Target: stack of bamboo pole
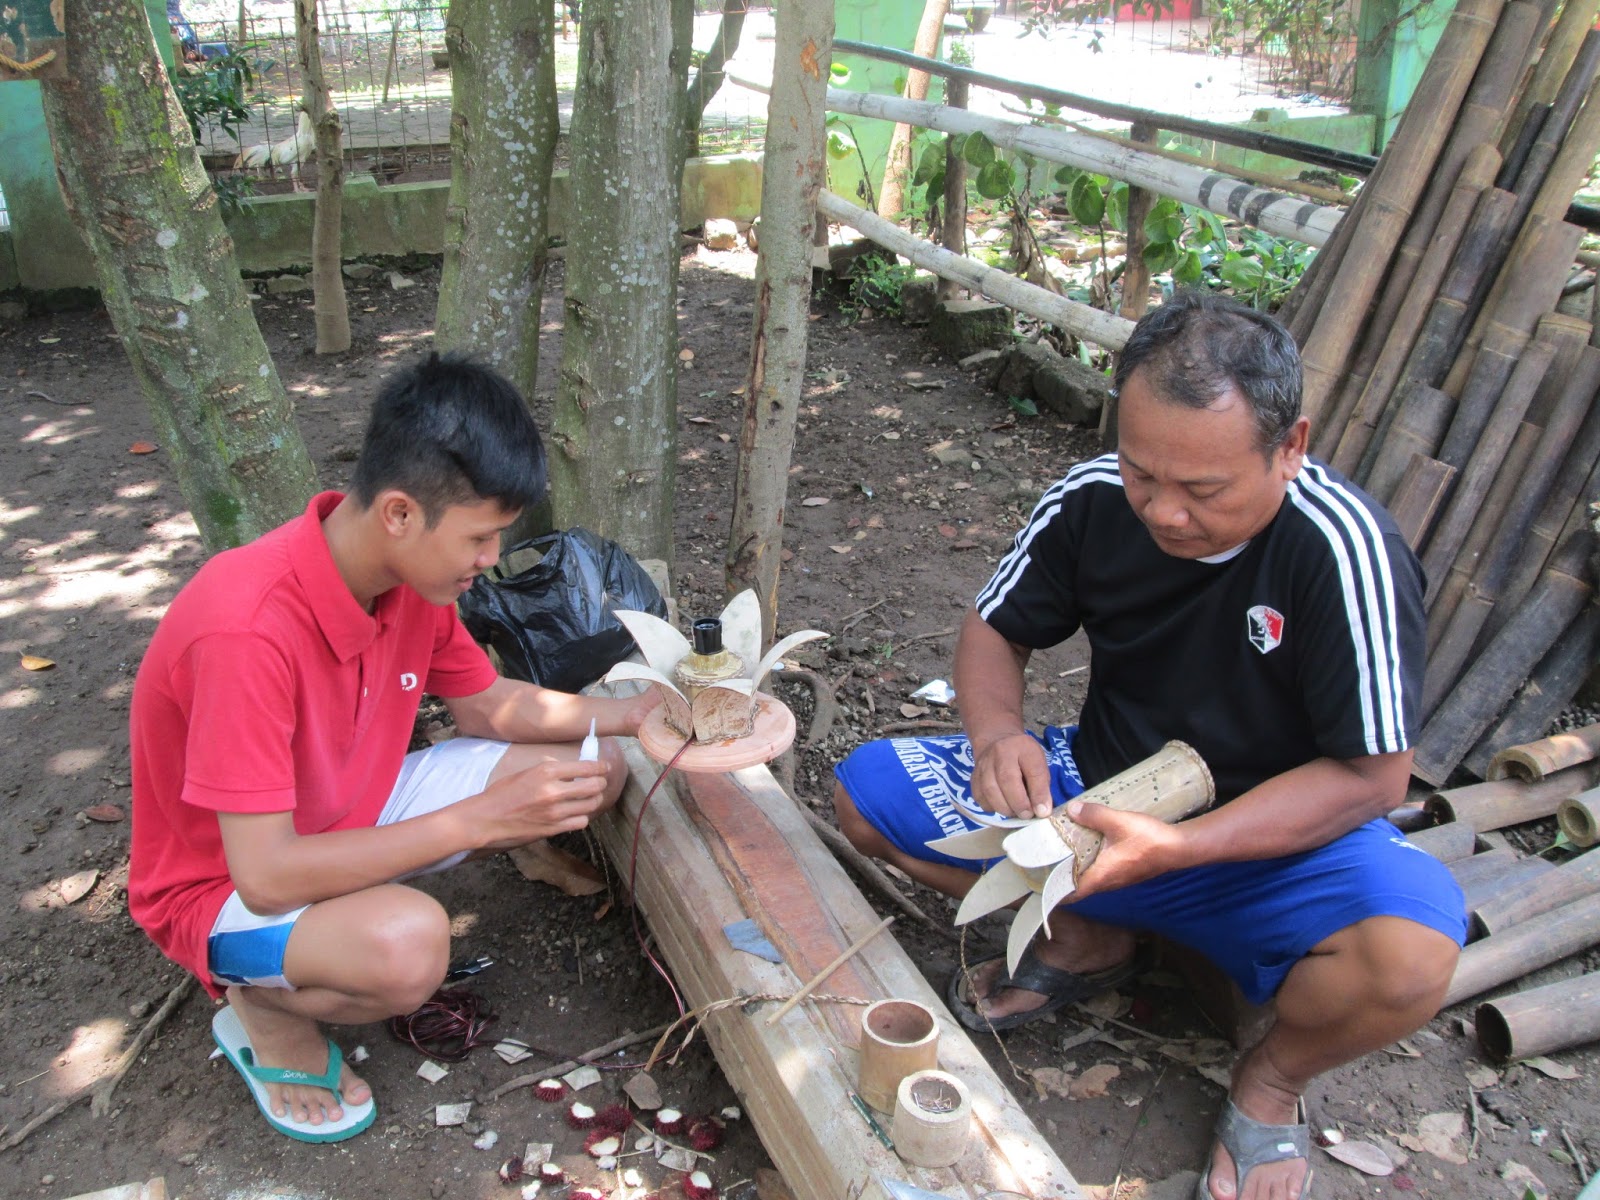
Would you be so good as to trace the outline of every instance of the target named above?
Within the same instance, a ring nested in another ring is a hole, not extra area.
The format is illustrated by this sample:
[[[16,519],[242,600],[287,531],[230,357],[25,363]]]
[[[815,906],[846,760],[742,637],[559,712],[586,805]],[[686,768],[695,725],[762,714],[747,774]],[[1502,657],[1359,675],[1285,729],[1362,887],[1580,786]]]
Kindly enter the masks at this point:
[[[1301,344],[1313,449],[1391,508],[1428,571],[1428,667],[1414,773],[1437,787],[1461,766],[1482,777],[1495,750],[1540,735],[1582,684],[1600,648],[1600,617],[1589,561],[1594,536],[1587,504],[1600,490],[1600,332],[1595,323],[1555,311],[1575,264],[1581,231],[1562,219],[1600,150],[1600,35],[1592,30],[1600,0],[1569,0],[1556,16],[1556,0],[1461,0],[1402,122],[1369,182],[1280,313]]]

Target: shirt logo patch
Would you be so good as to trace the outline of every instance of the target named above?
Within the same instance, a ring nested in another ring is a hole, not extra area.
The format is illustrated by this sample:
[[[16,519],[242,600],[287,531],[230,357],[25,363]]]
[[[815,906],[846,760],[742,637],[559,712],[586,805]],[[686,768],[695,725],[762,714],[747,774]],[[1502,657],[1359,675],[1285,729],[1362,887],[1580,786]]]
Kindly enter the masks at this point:
[[[1282,639],[1285,619],[1283,615],[1274,609],[1264,605],[1258,605],[1248,610],[1248,636],[1250,641],[1263,655],[1278,647]]]
[[[418,677],[415,673],[405,672],[400,675],[399,682],[401,690],[408,692],[417,689],[419,682]]]

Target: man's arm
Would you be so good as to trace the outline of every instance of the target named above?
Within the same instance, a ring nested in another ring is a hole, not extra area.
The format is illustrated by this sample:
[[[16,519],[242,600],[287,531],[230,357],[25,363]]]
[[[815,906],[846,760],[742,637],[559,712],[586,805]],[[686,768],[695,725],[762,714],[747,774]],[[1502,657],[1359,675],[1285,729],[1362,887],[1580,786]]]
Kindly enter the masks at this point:
[[[1319,847],[1392,810],[1404,799],[1413,753],[1409,751],[1339,760],[1324,757],[1275,776],[1226,804],[1175,825],[1081,801],[1068,802],[1067,813],[1074,821],[1106,834],[1106,842],[1094,864],[1079,881],[1078,895],[1124,887],[1173,870],[1213,863],[1244,861],[1286,856]]]
[[[660,700],[654,687],[638,696],[619,699],[592,698],[553,690],[502,676],[484,691],[465,697],[444,699],[458,729],[467,736],[522,743],[549,743],[576,742],[588,734],[591,718],[596,722],[596,732],[602,736],[635,736],[642,720]]]
[[[953,677],[963,723],[974,750],[973,796],[980,805],[1003,816],[1046,816],[1053,806],[1049,770],[1043,748],[1026,731],[1023,709],[1025,670],[1031,651],[1004,638],[980,616],[976,608],[968,609],[956,647]]]

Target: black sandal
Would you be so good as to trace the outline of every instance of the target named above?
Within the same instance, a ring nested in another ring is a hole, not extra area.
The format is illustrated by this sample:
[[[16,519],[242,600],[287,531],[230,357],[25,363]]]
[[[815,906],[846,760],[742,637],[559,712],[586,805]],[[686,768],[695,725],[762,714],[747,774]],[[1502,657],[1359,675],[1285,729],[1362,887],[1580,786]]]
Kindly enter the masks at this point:
[[[961,994],[963,983],[990,962],[1003,961],[1005,956],[999,955],[975,964],[967,971],[958,968],[947,985],[946,998],[949,1009],[966,1029],[981,1033],[998,1033],[1022,1025],[1121,984],[1139,973],[1137,956],[1104,971],[1086,975],[1050,966],[1039,959],[1031,947],[1022,956],[1015,974],[1006,974],[998,979],[990,996],[1005,988],[1020,989],[1044,995],[1046,999],[1042,1005],[1026,1011],[992,1018],[980,1012],[972,1001],[964,999]]]

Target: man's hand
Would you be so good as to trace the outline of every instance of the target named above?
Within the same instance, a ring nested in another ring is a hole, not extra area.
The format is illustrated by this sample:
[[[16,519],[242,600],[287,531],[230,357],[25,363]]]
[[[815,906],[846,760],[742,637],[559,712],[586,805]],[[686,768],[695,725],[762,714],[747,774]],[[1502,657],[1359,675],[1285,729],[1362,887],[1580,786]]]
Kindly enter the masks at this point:
[[[973,796],[981,806],[1003,817],[1047,817],[1053,808],[1050,771],[1043,747],[1029,734],[1020,732],[999,738],[989,743],[976,757],[972,779]]]
[[[650,713],[664,701],[659,687],[650,686],[637,696],[632,698],[623,715],[621,735],[637,737],[639,728]]]
[[[1098,856],[1079,880],[1074,898],[1131,886],[1184,865],[1183,847],[1184,835],[1180,828],[1144,814],[1118,810],[1101,803],[1073,800],[1066,807],[1067,814],[1076,824],[1103,834],[1105,839]]]
[[[470,819],[476,824],[481,846],[487,849],[507,849],[559,833],[586,828],[590,817],[602,807],[606,780],[605,763],[552,759],[502,779],[471,800]]]

